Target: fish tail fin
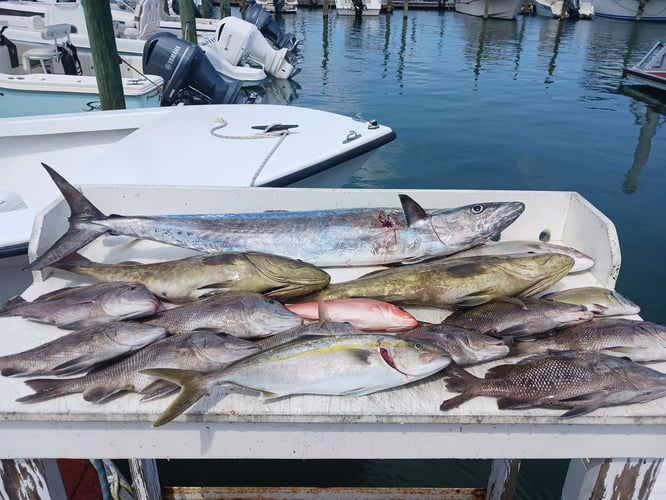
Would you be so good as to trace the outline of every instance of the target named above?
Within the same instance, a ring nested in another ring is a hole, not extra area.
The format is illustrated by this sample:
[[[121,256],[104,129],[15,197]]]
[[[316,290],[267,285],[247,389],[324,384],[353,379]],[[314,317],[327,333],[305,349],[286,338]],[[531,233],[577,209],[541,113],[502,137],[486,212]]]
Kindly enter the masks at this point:
[[[106,215],[98,209],[79,191],[47,164],[41,163],[60,191],[70,208],[69,227],[66,233],[60,238],[43,254],[25,268],[30,271],[39,270],[56,262],[76,251],[108,231],[105,227],[92,225],[89,221],[93,219],[106,219]]]
[[[65,256],[58,261],[53,263],[53,267],[65,270],[69,270],[78,266],[91,264],[90,260],[79,253],[75,252]]]
[[[167,408],[153,423],[152,427],[156,427],[166,424],[181,414],[201,398],[207,394],[212,385],[203,372],[189,370],[158,368],[153,368],[140,371],[144,374],[178,384],[182,388],[174,400]]]
[[[9,316],[13,315],[12,309],[18,306],[27,302],[24,298],[19,295],[16,295],[8,300],[0,310],[0,317]]]
[[[445,411],[452,409],[472,398],[476,396],[475,389],[476,384],[481,380],[475,376],[453,363],[451,363],[445,370],[447,379],[446,386],[448,390],[462,393],[458,395],[443,401],[440,406],[440,410]]]
[[[70,382],[70,379],[33,379],[25,381],[25,384],[29,386],[34,392],[34,393],[16,399],[17,402],[26,403],[36,403],[46,401],[77,392]]]

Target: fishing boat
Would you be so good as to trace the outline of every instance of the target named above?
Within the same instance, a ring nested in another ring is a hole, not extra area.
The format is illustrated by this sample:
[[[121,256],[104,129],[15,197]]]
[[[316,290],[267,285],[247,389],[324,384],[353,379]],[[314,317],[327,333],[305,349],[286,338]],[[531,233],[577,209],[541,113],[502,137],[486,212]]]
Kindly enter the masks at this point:
[[[593,19],[594,15],[594,7],[592,2],[580,2],[577,0],[533,0],[532,3],[533,10],[535,15],[558,19],[564,15],[565,18],[583,19],[588,20]]]
[[[367,16],[375,16],[380,13],[382,5],[381,0],[335,0],[336,14],[346,16],[354,16],[358,15]]]
[[[658,41],[637,64],[624,68],[622,74],[623,78],[627,78],[653,87],[661,90],[666,91],[666,46],[664,42]]]
[[[274,49],[270,41],[263,37],[257,26],[237,18],[228,21],[220,20],[216,21],[214,32],[202,38],[200,46],[205,53],[212,53],[209,57],[214,67],[227,81],[256,82],[266,78],[266,72],[274,72],[275,78],[288,78],[297,72],[296,60],[291,50]],[[70,42],[76,47],[83,74],[94,76],[94,67],[83,6],[80,0],[70,2],[29,2],[7,1],[0,11],[0,20],[9,24],[4,34],[21,50],[41,49],[52,44],[50,40],[43,40],[42,27],[58,24],[71,24]],[[147,72],[143,66],[143,59],[146,42],[154,36],[166,32],[160,29],[161,15],[161,0],[145,0],[137,26],[127,26],[118,22],[114,23],[116,47],[121,63],[122,76],[136,78]]]
[[[229,104],[221,105],[159,107],[85,113],[74,113],[0,119],[0,148],[3,164],[0,200],[0,219],[3,229],[0,245],[0,256],[25,253],[36,214],[57,196],[57,191],[41,166],[42,161],[62,172],[64,176],[76,182],[94,182],[105,184],[136,184],[208,186],[301,186],[340,187],[379,148],[396,138],[393,130],[372,120],[368,121],[319,110],[294,106]]]
[[[7,27],[6,21],[0,21],[0,117],[23,116],[50,113],[61,113],[99,110],[101,105],[96,77],[82,74],[80,63],[71,50],[70,33],[70,24],[60,24],[42,27],[42,37],[53,44],[40,48],[21,51],[4,33]],[[160,105],[160,89],[165,82],[158,74],[132,77],[123,77],[121,80],[126,108],[156,107]]]
[[[502,19],[511,20],[516,18],[523,4],[523,0],[455,0],[454,4],[454,8],[456,12],[477,17]]]
[[[594,0],[595,13],[599,16],[634,21],[641,21],[666,22],[666,0]]]
[[[294,396],[264,403],[246,391],[237,392],[219,388],[184,414],[164,427],[154,428],[149,425],[164,409],[169,401],[140,402],[132,395],[99,406],[75,395],[27,406],[14,401],[29,391],[20,379],[1,377],[0,408],[4,416],[0,426],[4,459],[21,459],[25,457],[61,458],[104,457],[125,458],[148,469],[153,458],[314,459],[336,458],[411,459],[498,459],[494,467],[509,466],[503,459],[574,459],[564,487],[570,492],[586,491],[597,479],[608,489],[630,465],[632,482],[645,475],[652,477],[661,460],[628,457],[657,457],[662,454],[666,407],[663,400],[624,407],[601,408],[591,414],[563,421],[555,409],[500,410],[491,398],[479,398],[447,413],[438,409],[447,394],[440,378],[360,397]],[[596,259],[593,267],[579,275],[567,275],[556,288],[595,285],[613,288],[620,269],[620,250],[614,225],[581,195],[569,192],[444,190],[272,189],[179,186],[79,184],[82,193],[102,210],[130,214],[217,213],[398,206],[398,194],[404,193],[428,208],[446,208],[484,201],[516,200],[525,203],[526,212],[502,233],[500,240],[537,240],[541,236],[577,248]],[[181,250],[156,243],[114,237],[112,241],[97,240],[84,250],[86,256],[99,262],[176,258]],[[30,244],[31,258],[40,253],[58,238],[68,225],[66,203],[58,198],[37,216]],[[53,328],[16,318],[0,318],[2,330],[11,333],[0,346],[0,354],[13,353],[53,338]],[[28,300],[49,290],[80,283],[62,270],[34,274],[34,281],[23,294]],[[435,319],[430,311],[411,309],[422,320]],[[334,282],[346,278],[341,269],[330,269]],[[495,474],[488,487],[504,488]],[[470,368],[478,377],[488,367]],[[53,433],[53,421],[58,423],[58,433]],[[665,362],[654,366],[664,371]]]

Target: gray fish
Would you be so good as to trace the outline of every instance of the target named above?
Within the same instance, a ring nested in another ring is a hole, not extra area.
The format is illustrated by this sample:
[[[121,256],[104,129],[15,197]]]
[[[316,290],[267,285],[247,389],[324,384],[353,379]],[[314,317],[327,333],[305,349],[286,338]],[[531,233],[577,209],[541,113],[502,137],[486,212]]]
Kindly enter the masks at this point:
[[[419,340],[426,341],[440,347],[450,355],[453,362],[461,366],[485,362],[506,357],[509,352],[509,347],[503,342],[488,335],[464,328],[453,326],[430,324],[424,324],[410,331],[397,333],[399,337],[414,341]]]
[[[289,258],[255,252],[224,252],[220,253],[192,256],[172,261],[142,264],[135,263],[106,264],[93,262],[78,254],[74,254],[52,265],[58,268],[63,269],[101,281],[134,281],[142,283],[159,298],[171,302],[184,302],[191,301],[223,291],[242,291],[263,293],[270,297],[282,299],[318,291],[329,283],[330,277],[326,272],[313,265]]]
[[[378,265],[417,260],[454,253],[487,241],[509,225],[525,210],[522,202],[490,202],[428,212],[406,195],[400,195],[402,208],[373,208],[232,214],[148,216],[106,216],[54,170],[43,164],[68,203],[71,211],[69,229],[56,243],[28,267],[31,271],[40,269],[62,259],[105,233],[132,236],[210,253],[225,251],[255,251],[287,256],[319,266]]]
[[[161,304],[142,284],[133,282],[111,282],[60,289],[43,295],[29,302],[19,297],[9,301],[0,316],[18,316],[39,322],[53,324],[61,328],[72,329],[86,328],[116,320],[133,319],[151,315],[158,311]]]
[[[441,349],[425,342],[415,342],[379,334],[350,335],[314,337],[292,341],[240,360],[224,369],[206,373],[182,370],[152,369],[144,372],[179,384],[182,388],[178,396],[155,422],[153,426],[163,425],[179,415],[206,394],[217,384],[230,383],[260,392],[263,398],[273,398],[296,394],[307,394],[359,396],[406,384],[426,377],[442,369],[450,363],[450,357]]]
[[[68,394],[81,393],[86,401],[101,404],[112,400],[128,392],[136,392],[144,395],[144,399],[155,399],[176,391],[178,386],[164,382],[140,372],[144,369],[157,367],[164,368],[179,368],[206,371],[215,369],[261,350],[253,342],[224,334],[208,332],[194,332],[186,334],[164,338],[117,362],[81,377],[62,379],[34,379],[24,382],[35,392],[16,400],[25,403],[35,403],[61,397]]]
[[[512,347],[512,354],[521,355],[544,353],[552,350],[561,351],[570,350],[599,351],[608,355],[631,358],[634,362],[649,362],[666,361],[666,326],[657,323],[619,318],[596,318],[589,322],[565,328],[556,332],[552,335],[527,342],[517,342]]]
[[[0,357],[0,374],[4,376],[20,376],[51,375],[66,376],[78,374],[88,370],[97,365],[131,353],[167,335],[165,328],[149,325],[145,325],[132,321],[119,321],[72,332],[54,340],[25,351]]]
[[[614,290],[602,287],[588,286],[584,287],[572,288],[549,293],[542,296],[543,299],[573,304],[583,305],[594,314],[598,316],[632,315],[640,313],[640,307],[625,296]]]
[[[443,402],[439,409],[446,411],[454,408],[468,400],[478,396],[496,397],[499,409],[519,409],[537,407],[559,408],[568,409],[561,417],[574,417],[587,414],[601,407],[645,402],[666,396],[666,374],[633,362],[626,358],[619,358],[595,352],[569,352],[535,356],[524,359],[514,365],[499,365],[488,370],[484,379],[478,378],[458,367],[447,367],[447,389],[462,393]]]
[[[590,269],[594,264],[594,259],[582,252],[571,247],[547,242],[523,240],[514,240],[512,241],[501,241],[495,242],[491,241],[479,246],[458,253],[453,256],[455,258],[461,257],[480,256],[501,255],[527,253],[533,254],[544,253],[561,253],[569,256],[574,259],[574,264],[569,273],[578,273]]]
[[[445,259],[380,270],[350,281],[331,284],[320,292],[319,297],[324,300],[348,297],[368,297],[393,303],[426,305],[445,308],[470,307],[504,296],[530,296],[545,290],[565,276],[573,264],[573,258],[560,254],[481,257],[473,257],[457,259]],[[313,300],[307,297],[301,300]]]
[[[488,335],[517,337],[533,335],[591,320],[594,315],[583,306],[562,303],[533,298],[515,299],[501,298],[474,307],[455,311],[444,320],[444,324],[473,329],[477,331]]]
[[[298,315],[290,311],[275,299],[271,299],[259,293],[243,292],[223,292],[201,301],[187,304],[160,312],[154,316],[145,320],[144,323],[165,327],[172,334],[179,334],[197,330],[204,330],[227,333],[242,338],[256,338],[269,336],[303,324],[304,320]]]

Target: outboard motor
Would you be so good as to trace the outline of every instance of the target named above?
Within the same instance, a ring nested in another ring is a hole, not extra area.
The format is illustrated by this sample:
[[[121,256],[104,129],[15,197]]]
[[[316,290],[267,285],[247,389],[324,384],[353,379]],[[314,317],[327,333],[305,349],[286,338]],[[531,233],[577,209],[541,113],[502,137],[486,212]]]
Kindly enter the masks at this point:
[[[289,78],[297,73],[300,69],[295,68],[295,59],[293,54],[288,52],[286,48],[273,49],[255,25],[234,16],[229,16],[218,22],[216,41],[214,45],[216,52],[234,65],[252,64],[261,66],[267,74],[272,75],[276,78]]]
[[[17,48],[15,44],[10,40],[4,36],[4,32],[8,25],[3,21],[0,27],[0,47],[6,47],[6,51],[9,62],[10,68],[15,68],[20,65]]]
[[[197,45],[182,39],[169,32],[158,32],[146,41],[143,51],[143,71],[147,74],[153,74],[161,76],[165,82],[161,105],[168,106],[179,103],[190,104],[221,104],[244,103],[243,97],[239,97],[241,82],[236,81],[229,84],[217,73],[201,48]]]
[[[300,41],[293,33],[283,33],[270,13],[260,5],[253,1],[247,8],[244,17],[245,21],[254,24],[269,41],[278,49],[285,48],[291,52],[295,52]]]
[[[566,0],[566,4],[567,12],[570,18],[579,18],[580,16],[580,9],[579,0]]]

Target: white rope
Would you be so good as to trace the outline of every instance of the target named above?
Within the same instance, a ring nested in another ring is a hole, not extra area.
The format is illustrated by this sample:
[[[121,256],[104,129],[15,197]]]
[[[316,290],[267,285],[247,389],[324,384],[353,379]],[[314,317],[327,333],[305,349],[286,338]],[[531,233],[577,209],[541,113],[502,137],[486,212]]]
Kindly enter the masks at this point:
[[[288,129],[272,131],[269,129],[274,125],[269,125],[265,128],[269,132],[264,132],[248,136],[241,136],[223,135],[218,133],[219,130],[227,126],[228,122],[222,118],[217,118],[219,125],[214,126],[210,131],[211,135],[218,138],[231,139],[262,139],[274,137],[279,137],[279,139],[261,163],[251,180],[250,186],[254,187],[256,180],[264,168],[268,161],[289,133]]]

